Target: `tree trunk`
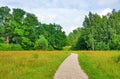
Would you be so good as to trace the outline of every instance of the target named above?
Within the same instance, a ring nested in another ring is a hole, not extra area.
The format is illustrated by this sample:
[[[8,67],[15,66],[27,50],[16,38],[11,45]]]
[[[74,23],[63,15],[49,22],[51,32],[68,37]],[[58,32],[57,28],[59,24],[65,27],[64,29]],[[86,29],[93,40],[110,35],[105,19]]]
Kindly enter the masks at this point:
[[[9,36],[6,36],[5,39],[4,43],[5,41],[5,44],[9,44]]]
[[[94,46],[94,41],[92,41],[92,49],[93,51],[95,47]]]

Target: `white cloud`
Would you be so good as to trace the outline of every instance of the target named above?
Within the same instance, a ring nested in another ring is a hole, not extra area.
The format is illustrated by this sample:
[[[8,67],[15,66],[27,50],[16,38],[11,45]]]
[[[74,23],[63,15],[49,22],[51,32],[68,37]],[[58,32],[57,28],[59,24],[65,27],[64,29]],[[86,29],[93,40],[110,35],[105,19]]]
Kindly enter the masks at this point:
[[[59,8],[56,8],[52,9],[36,9],[30,10],[35,14],[36,14],[40,22],[45,23],[55,23],[60,24],[63,28],[63,29],[66,33],[67,34],[71,32],[73,30],[78,27],[81,27],[82,25],[82,23],[84,19],[84,15],[88,13],[87,11],[74,9],[67,9]]]
[[[113,5],[114,3],[114,5],[120,2],[118,1],[120,0],[90,0],[96,3],[101,6],[106,5]]]
[[[112,9],[108,8],[104,8],[106,9],[101,9],[94,11],[94,13],[98,13],[101,17],[107,15],[107,14],[112,12]]]
[[[112,9],[108,8],[107,8],[103,10],[100,15],[107,15],[107,14],[112,12]]]

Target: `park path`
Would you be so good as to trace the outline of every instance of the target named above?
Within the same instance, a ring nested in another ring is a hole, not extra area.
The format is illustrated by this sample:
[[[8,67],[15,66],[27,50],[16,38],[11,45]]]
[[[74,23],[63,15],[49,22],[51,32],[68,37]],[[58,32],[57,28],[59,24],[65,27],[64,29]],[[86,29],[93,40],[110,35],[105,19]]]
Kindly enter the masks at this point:
[[[81,68],[78,61],[78,54],[74,54],[72,53],[69,57],[68,56],[60,66],[56,72],[54,76],[54,79],[88,79],[88,77]]]

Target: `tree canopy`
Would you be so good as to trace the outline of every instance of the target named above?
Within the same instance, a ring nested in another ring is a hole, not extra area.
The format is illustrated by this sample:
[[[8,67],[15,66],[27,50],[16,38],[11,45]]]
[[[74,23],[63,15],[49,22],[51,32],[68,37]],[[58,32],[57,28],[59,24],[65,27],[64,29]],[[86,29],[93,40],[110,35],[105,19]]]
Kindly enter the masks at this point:
[[[102,16],[102,18],[100,15],[89,12],[88,16],[85,16],[84,23],[83,21],[83,26],[80,31],[79,37],[77,43],[74,44],[76,45],[72,48],[79,50],[120,50],[120,38],[119,40],[120,32],[120,11],[115,11],[117,10],[113,9],[112,13],[108,13],[106,16]]]
[[[46,41],[48,41],[48,47],[50,47],[54,49],[63,49],[61,48],[67,44],[67,38],[64,31],[62,31],[62,27],[61,26],[54,23],[55,24],[42,24],[42,23],[38,21],[37,17],[33,14],[27,12],[22,9],[17,8],[13,8],[12,11],[9,7],[5,6],[6,7],[0,7],[0,43],[11,44],[19,44],[23,49],[27,50],[31,49],[29,50],[37,49],[33,46],[35,46],[36,40],[41,40],[39,39],[43,40],[43,38],[39,38],[39,36],[43,35],[44,38],[45,36]]]
[[[39,22],[39,21],[36,16],[36,15],[27,12],[22,9],[18,8],[16,8],[10,9],[9,7],[5,6],[4,7],[0,7],[0,44],[5,46],[5,44],[8,45],[17,45],[22,46],[18,48],[21,48],[25,50],[44,49],[52,50],[51,49],[61,50],[64,46],[68,45],[68,44],[72,46],[72,49],[81,50],[120,50],[120,10],[118,11],[117,12],[114,8],[112,12],[104,16],[101,16],[96,13],[89,12],[89,14],[84,18],[83,27],[78,28],[74,30],[67,37],[62,29],[62,27],[58,24],[52,23],[54,24],[47,24]],[[44,47],[45,45],[45,49]]]

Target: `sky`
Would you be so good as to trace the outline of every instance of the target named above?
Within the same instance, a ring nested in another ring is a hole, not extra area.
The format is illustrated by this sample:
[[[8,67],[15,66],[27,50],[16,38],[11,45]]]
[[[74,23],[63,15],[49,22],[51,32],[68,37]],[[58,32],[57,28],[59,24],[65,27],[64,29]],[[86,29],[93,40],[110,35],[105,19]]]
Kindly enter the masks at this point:
[[[3,6],[8,6],[10,8],[20,8],[28,12],[35,14],[38,18],[38,20],[42,23],[48,23],[46,24],[53,23],[59,24],[63,27],[63,31],[65,31],[67,35],[75,29],[79,27],[82,27],[82,23],[84,20],[85,15],[88,15],[89,11],[93,12],[91,13],[98,13],[100,16],[105,15],[109,12],[109,14],[112,10],[113,9],[119,10],[120,6],[120,0],[0,0],[0,7]]]

